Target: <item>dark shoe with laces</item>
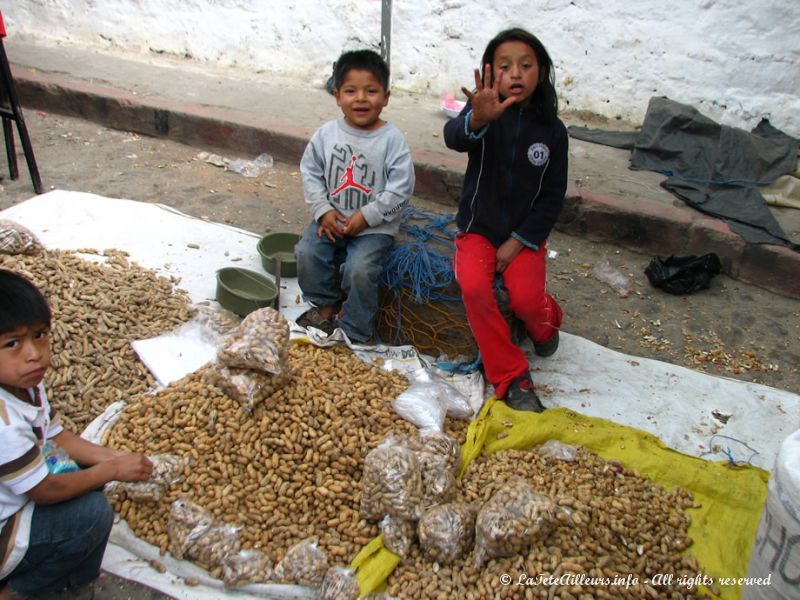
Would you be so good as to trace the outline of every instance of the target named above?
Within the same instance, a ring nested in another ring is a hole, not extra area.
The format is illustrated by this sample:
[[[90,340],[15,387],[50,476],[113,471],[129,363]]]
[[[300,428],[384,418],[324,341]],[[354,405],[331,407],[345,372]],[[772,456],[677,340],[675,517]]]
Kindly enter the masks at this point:
[[[512,382],[502,399],[512,410],[542,413],[545,409],[534,390],[534,386],[529,374],[525,374]]]
[[[296,320],[296,324],[307,329],[312,327],[322,331],[327,335],[331,335],[336,328],[336,324],[333,318],[327,319],[323,317],[318,308],[313,307],[301,314]]]
[[[548,342],[538,343],[534,342],[534,350],[536,355],[542,357],[549,357],[555,353],[559,345],[559,333],[557,330]]]

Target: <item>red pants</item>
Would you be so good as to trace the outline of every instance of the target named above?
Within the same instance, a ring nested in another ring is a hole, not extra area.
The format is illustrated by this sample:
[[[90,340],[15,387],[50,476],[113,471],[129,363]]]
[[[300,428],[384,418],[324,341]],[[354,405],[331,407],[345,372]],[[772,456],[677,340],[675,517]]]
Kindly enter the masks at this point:
[[[503,397],[512,381],[529,371],[529,364],[524,352],[512,342],[510,327],[501,314],[494,295],[493,284],[495,278],[496,248],[483,236],[476,234],[458,234],[455,241],[454,270],[456,279],[460,286],[468,320],[480,351],[487,379],[494,386],[497,398]],[[524,323],[528,336],[536,343],[548,342],[561,326],[563,316],[561,308],[545,290],[546,270],[546,243],[537,252],[525,247],[501,275],[509,296],[511,312]]]

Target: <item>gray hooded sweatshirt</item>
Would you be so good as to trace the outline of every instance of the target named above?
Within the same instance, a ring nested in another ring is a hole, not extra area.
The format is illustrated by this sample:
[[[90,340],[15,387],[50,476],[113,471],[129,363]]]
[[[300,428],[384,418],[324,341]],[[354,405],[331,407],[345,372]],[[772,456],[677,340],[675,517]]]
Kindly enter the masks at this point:
[[[325,124],[314,133],[305,150],[300,164],[305,200],[309,204],[314,220],[318,221],[327,212],[335,209],[347,218],[359,209],[369,226],[359,235],[381,233],[394,236],[399,229],[401,213],[413,194],[415,176],[409,148],[400,130],[390,123],[384,123],[380,128],[368,131],[351,127],[341,118]]]

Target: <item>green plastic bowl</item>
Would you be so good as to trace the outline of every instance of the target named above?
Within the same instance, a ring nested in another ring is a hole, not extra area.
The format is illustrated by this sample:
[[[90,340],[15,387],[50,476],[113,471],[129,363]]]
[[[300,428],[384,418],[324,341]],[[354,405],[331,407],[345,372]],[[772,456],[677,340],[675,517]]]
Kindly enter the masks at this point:
[[[275,275],[276,271],[275,264],[276,258],[280,258],[281,266],[280,273],[281,277],[297,277],[297,271],[296,259],[294,251],[295,245],[300,241],[300,235],[286,232],[277,232],[265,235],[258,243],[257,248],[259,254],[261,258],[262,265],[266,272]]]
[[[237,267],[226,267],[217,271],[217,278],[216,299],[223,307],[243,317],[257,309],[273,305],[278,294],[277,285],[261,274],[250,270]]]

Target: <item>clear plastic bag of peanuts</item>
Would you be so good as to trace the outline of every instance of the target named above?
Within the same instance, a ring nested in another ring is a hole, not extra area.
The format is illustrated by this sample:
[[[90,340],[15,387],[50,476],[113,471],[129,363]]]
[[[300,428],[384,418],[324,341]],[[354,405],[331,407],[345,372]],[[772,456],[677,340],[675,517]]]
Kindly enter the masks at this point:
[[[329,560],[326,552],[318,546],[318,537],[309,537],[291,547],[283,558],[275,567],[274,575],[277,580],[285,582],[316,587],[320,586],[329,567]]]
[[[577,457],[577,447],[567,444],[554,439],[552,439],[536,447],[536,452],[541,456],[548,459],[569,462],[574,462]]]
[[[435,429],[422,429],[415,435],[398,437],[400,443],[414,451],[417,455],[423,468],[436,464],[442,464],[456,474],[461,466],[461,449],[458,443],[454,438],[443,432]]]
[[[214,526],[214,517],[207,511],[187,498],[179,498],[172,503],[167,521],[169,544],[169,549],[172,555],[179,559],[185,558],[185,551],[189,545],[188,540],[191,533],[195,530],[204,530]]]
[[[197,328],[199,337],[216,347],[222,346],[227,338],[235,333],[241,323],[242,319],[233,312],[218,306],[217,307],[202,305],[195,305],[196,312],[194,317],[188,322],[181,327],[180,329]]]
[[[277,311],[269,306],[249,313],[241,323],[236,331],[218,351],[217,356],[219,362],[225,366],[259,371],[273,375],[290,374],[288,355],[290,346],[289,325],[285,318]]]
[[[291,378],[289,374],[272,375],[258,371],[228,367],[217,364],[212,364],[204,372],[204,379],[240,404],[246,413],[250,414],[258,405],[267,403],[272,396],[289,382]]]
[[[423,470],[423,501],[422,506],[425,509],[452,501],[456,497],[459,487],[459,481],[454,473],[443,465],[433,465]]]
[[[536,541],[546,539],[559,522],[557,516],[559,510],[557,505],[549,496],[536,492],[532,486],[520,477],[514,477],[492,495],[488,501],[481,507],[476,519],[475,534],[475,563],[479,568],[489,559],[497,557],[508,557],[522,554]]]
[[[25,227],[13,221],[4,219],[0,219],[0,254],[36,254],[44,251],[44,247],[35,235]]]
[[[357,600],[360,595],[360,588],[356,577],[355,572],[352,568],[334,566],[328,569],[326,573],[320,588],[317,600]]]
[[[457,494],[459,482],[457,475],[461,465],[461,452],[460,447],[456,440],[445,433],[434,429],[420,430],[417,435],[404,436],[399,438],[401,443],[415,453],[419,461],[422,474],[423,486],[423,508],[428,508],[451,501]]]
[[[475,535],[475,524],[478,511],[475,505],[463,503],[450,503],[433,507],[425,512],[419,522],[417,530],[421,549],[427,558],[442,565],[450,564],[457,560],[467,556],[472,549]]]
[[[206,566],[210,570],[214,568],[223,566],[226,558],[236,554],[240,551],[239,526],[223,523],[218,523],[205,530],[195,530],[191,532],[187,539],[188,544],[184,551],[186,557]]]
[[[390,434],[380,445],[369,452],[365,457],[361,483],[361,492],[360,511],[363,518],[372,521],[379,521],[388,515],[411,521],[417,521],[421,515],[423,504],[422,472],[416,454],[404,445],[394,436]]]
[[[185,469],[190,463],[190,457],[166,454],[148,456],[149,460],[153,463],[153,467],[150,478],[146,481],[130,482],[112,482],[105,489],[110,492],[124,491],[130,500],[156,502],[162,500],[169,488],[183,478]]]
[[[212,514],[187,498],[181,498],[173,502],[167,521],[167,526],[170,552],[177,558],[197,561],[209,568],[222,566],[226,558],[237,554],[240,550],[240,542],[237,527],[217,522]]]
[[[223,564],[223,581],[226,587],[235,588],[252,583],[263,583],[269,581],[273,575],[273,565],[266,554],[256,549],[240,550],[237,554],[225,558]]]
[[[401,557],[406,557],[417,535],[416,531],[417,527],[415,522],[406,520],[388,515],[381,520],[379,527],[383,538],[384,547]]]

